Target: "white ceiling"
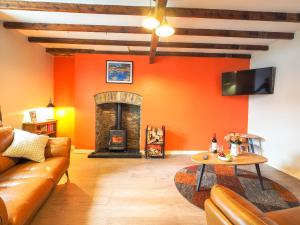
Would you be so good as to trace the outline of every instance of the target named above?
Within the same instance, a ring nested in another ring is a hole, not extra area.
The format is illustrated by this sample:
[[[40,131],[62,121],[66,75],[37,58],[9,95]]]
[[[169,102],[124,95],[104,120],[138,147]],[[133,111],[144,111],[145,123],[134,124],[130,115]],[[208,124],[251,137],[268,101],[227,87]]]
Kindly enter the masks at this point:
[[[144,16],[138,16],[104,15],[73,13],[62,13],[12,10],[0,10],[0,21],[12,21],[34,23],[84,24],[99,25],[134,26],[140,26]],[[208,8],[223,9],[246,10],[288,12],[300,12],[300,0],[253,0],[251,1],[239,0],[168,0],[168,7]],[[300,30],[300,23],[271,22],[259,21],[226,20],[214,19],[177,18],[168,18],[168,22],[176,28],[192,28],[215,29],[242,30],[285,32],[295,32]],[[25,30],[18,30],[26,36],[47,37],[72,38],[97,39],[124,40],[150,41],[151,36],[146,34],[103,33],[87,32],[38,31]],[[216,43],[239,44],[255,44],[270,45],[277,40],[267,39],[239,38],[209,37],[195,36],[183,36],[175,35],[171,37],[162,39],[160,41],[179,42]],[[91,4],[126,5],[139,6],[149,6],[149,0],[53,0],[50,2],[59,2]],[[79,45],[57,44],[40,44],[45,47],[72,48],[78,48],[114,51],[128,51],[128,46],[101,46]],[[198,52],[242,53],[253,53],[253,51],[237,50],[219,50],[197,49],[163,48],[158,48],[158,51]],[[130,50],[149,50],[149,47],[130,47]],[[43,2],[46,0],[31,0],[34,1]]]
[[[198,8],[224,9],[242,10],[257,11],[270,11],[295,12],[299,12],[300,6],[300,1],[298,0],[253,0],[249,1],[243,0],[168,0],[167,6],[170,7]],[[51,0],[51,2],[58,2],[84,4],[94,4],[117,5],[145,6],[149,6],[149,0]],[[44,2],[47,0],[31,0],[37,2]],[[152,5],[156,4],[152,0]],[[32,1],[30,0],[24,0],[27,1]]]
[[[101,25],[130,26],[141,26],[142,20],[146,17],[142,16],[111,15],[76,13],[62,13],[48,12],[28,11],[6,10],[0,10],[0,20],[7,21],[20,21],[30,23],[49,23],[78,24]],[[300,23],[277,22],[261,21],[231,20],[192,18],[182,18],[168,17],[168,22],[176,28],[192,28],[215,29],[242,30],[272,31],[293,32],[300,30]]]

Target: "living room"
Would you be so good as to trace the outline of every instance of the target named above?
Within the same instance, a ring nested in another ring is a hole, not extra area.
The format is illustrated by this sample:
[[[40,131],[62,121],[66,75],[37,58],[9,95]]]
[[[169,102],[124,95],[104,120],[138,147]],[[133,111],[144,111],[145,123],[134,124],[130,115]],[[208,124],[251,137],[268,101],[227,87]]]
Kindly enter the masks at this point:
[[[2,126],[0,130],[0,209],[1,224],[106,224],[300,224],[300,200],[299,133],[296,126],[299,122],[299,92],[298,60],[300,52],[300,6],[297,0],[263,2],[256,0],[251,2],[214,0],[210,1],[145,0],[141,1],[91,1],[59,0],[50,2],[40,1],[0,1],[0,66],[1,70],[0,119]],[[31,148],[38,139],[42,147],[39,152]],[[251,78],[255,79],[255,88],[249,89]],[[17,139],[25,145],[21,147]]]

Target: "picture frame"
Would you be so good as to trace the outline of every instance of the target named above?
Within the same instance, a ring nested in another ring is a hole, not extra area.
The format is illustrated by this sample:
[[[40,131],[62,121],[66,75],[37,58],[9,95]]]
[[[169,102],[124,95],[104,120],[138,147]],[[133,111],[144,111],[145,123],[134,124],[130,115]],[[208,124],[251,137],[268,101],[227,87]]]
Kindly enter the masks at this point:
[[[32,123],[36,123],[37,122],[37,118],[36,111],[30,111],[29,114],[30,114],[30,118]]]
[[[133,82],[133,62],[131,61],[119,61],[107,60],[106,63],[106,83],[125,84],[132,84]]]

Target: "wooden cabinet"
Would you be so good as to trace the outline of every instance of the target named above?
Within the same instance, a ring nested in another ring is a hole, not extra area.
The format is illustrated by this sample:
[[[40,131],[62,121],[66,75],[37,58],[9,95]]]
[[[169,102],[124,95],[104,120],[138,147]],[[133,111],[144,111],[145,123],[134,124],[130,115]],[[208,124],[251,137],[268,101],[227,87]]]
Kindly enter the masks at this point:
[[[146,130],[145,152],[145,156],[146,158],[151,157],[158,157],[165,158],[165,126],[160,127],[162,128],[157,128],[147,125]]]
[[[38,134],[42,134],[47,135],[50,137],[56,137],[57,127],[57,120],[48,120],[50,121],[32,123],[28,122],[29,123],[23,123],[23,130],[33,133]]]

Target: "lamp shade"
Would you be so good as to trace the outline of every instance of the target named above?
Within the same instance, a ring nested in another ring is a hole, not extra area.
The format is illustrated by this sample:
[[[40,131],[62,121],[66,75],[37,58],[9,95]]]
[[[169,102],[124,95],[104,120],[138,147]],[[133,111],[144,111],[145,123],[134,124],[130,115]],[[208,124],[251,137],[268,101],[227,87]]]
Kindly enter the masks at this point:
[[[173,35],[175,33],[175,29],[168,24],[166,20],[166,18],[163,23],[155,30],[156,35],[160,36],[161,37],[167,37]]]
[[[53,103],[51,97],[49,101],[49,102],[46,107],[54,108],[55,106]]]
[[[152,30],[156,28],[160,25],[160,22],[155,18],[149,15],[149,16],[146,17],[142,22],[142,26],[147,29]]]

